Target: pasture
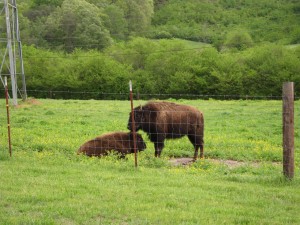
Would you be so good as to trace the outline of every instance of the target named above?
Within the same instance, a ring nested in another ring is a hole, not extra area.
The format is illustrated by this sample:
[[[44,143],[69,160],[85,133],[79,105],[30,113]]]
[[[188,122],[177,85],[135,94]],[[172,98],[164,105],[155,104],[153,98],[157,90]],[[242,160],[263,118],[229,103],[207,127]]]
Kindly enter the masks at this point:
[[[284,179],[282,175],[282,102],[275,100],[266,101],[260,100],[243,100],[229,101],[207,100],[179,100],[175,102],[195,106],[204,113],[205,123],[205,158],[187,166],[171,166],[169,159],[175,157],[193,157],[193,147],[187,138],[167,141],[161,159],[154,158],[154,147],[144,132],[139,132],[147,143],[147,149],[138,155],[138,168],[134,169],[134,157],[130,154],[126,160],[120,160],[114,155],[99,159],[76,155],[77,150],[81,144],[101,134],[114,131],[126,131],[130,108],[130,101],[62,100],[32,99],[16,108],[11,108],[11,123],[13,156],[9,158],[7,144],[7,131],[5,102],[2,98],[0,110],[0,180],[0,220],[2,224],[300,224],[300,196],[300,157],[298,147],[300,143],[300,132],[298,124],[300,101],[295,101],[295,178],[291,181]],[[214,159],[243,161],[242,166],[230,167]],[[134,101],[135,106],[146,101]]]

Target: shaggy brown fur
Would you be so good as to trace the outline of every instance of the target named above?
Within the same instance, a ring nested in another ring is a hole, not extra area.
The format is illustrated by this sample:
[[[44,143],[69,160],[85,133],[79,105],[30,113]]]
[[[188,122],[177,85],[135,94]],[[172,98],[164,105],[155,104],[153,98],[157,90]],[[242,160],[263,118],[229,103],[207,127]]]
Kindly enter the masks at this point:
[[[155,152],[155,156],[159,157],[164,146],[164,139],[170,139],[179,138],[187,135],[189,139],[194,146],[195,150],[194,156],[195,160],[198,156],[198,150],[200,146],[200,156],[202,159],[204,152],[204,143],[203,139],[204,133],[204,120],[203,113],[197,109],[191,106],[183,105],[167,102],[148,102],[146,105],[137,107],[134,110],[135,125],[136,131],[140,129],[147,133],[151,141],[154,142]],[[128,129],[132,131],[132,124],[131,115],[130,113],[128,124]]]
[[[105,134],[88,141],[79,148],[77,154],[84,154],[90,156],[101,156],[106,155],[110,151],[114,151],[119,152],[123,156],[130,153],[134,153],[133,133],[129,132],[130,133],[122,132],[113,132],[115,133],[111,133]],[[141,135],[140,134],[136,134],[136,141],[137,151],[143,151],[146,147],[146,145]]]

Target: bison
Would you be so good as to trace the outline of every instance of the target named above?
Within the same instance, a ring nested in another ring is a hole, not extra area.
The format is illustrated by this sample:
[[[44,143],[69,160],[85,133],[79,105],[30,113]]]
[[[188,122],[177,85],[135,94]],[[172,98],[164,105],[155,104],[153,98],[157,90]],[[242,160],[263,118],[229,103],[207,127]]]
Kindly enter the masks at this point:
[[[155,151],[155,157],[160,157],[162,150],[164,146],[164,139],[170,139],[179,138],[187,135],[190,141],[193,145],[195,150],[194,155],[194,159],[196,160],[198,156],[198,151],[200,146],[200,157],[203,158],[204,152],[204,120],[203,113],[197,109],[191,106],[183,105],[167,102],[148,102],[146,105],[134,108],[135,131],[142,130],[148,134],[150,140],[154,143]],[[128,128],[129,130],[133,131],[131,114],[129,115]]]
[[[90,140],[85,143],[78,149],[77,154],[84,154],[88,156],[100,156],[107,155],[109,151],[115,151],[122,154],[121,155],[123,158],[126,154],[133,153],[134,153],[133,133],[131,132],[125,133],[127,132],[112,132],[114,133],[110,133],[99,136],[94,139]],[[142,151],[146,149],[146,145],[141,135],[140,134],[136,134],[136,145],[137,151]]]

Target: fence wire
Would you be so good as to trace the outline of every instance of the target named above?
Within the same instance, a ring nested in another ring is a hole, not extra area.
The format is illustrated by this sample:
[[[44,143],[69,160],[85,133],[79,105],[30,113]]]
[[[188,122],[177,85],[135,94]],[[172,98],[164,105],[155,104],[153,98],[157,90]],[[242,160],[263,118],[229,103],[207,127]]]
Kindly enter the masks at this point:
[[[114,100],[98,100],[94,99],[86,100],[67,99],[33,98],[24,103],[20,102],[19,107],[11,107],[11,120],[13,152],[27,151],[48,152],[71,155],[77,154],[81,147],[88,143],[92,143],[94,154],[98,151],[103,151],[103,144],[111,149],[115,148],[121,155],[132,154],[132,143],[128,126],[130,109],[129,94],[118,94],[125,100],[115,100],[115,93],[101,93],[108,99]],[[236,100],[232,97],[222,100],[214,99],[214,96],[198,96],[200,99],[168,98],[157,98],[161,95],[155,95],[154,101],[164,101],[191,106],[202,112],[204,117],[204,157],[213,158],[259,161],[282,161],[282,103],[281,96],[272,97],[266,96],[248,98]],[[182,128],[196,125],[186,117],[185,120],[175,121],[171,119],[166,122],[157,123],[155,127],[147,132],[141,129],[137,131],[140,138],[139,154],[144,154],[154,157],[155,153],[155,143],[151,139],[151,135],[168,137],[163,142],[162,157],[193,157],[195,148],[192,141],[185,132],[180,133]],[[1,149],[7,149],[7,141],[5,109],[4,99],[1,100],[3,107],[0,108],[1,134]],[[295,104],[295,146],[299,146],[300,132],[297,123],[300,114],[299,110],[300,102],[297,98]],[[150,100],[146,99],[137,99],[135,94],[134,107],[143,106]],[[157,126],[169,126],[169,130],[165,132],[160,131]],[[300,162],[299,157],[296,153],[295,162]],[[79,93],[68,92],[68,94],[75,96]],[[159,139],[157,143],[161,144]],[[174,131],[177,126],[178,130]]]
[[[28,89],[27,93],[29,97],[37,98],[62,99],[78,99],[87,100],[91,99],[104,100],[128,100],[129,98],[128,93],[120,92],[118,93],[114,92],[92,91],[83,91],[61,90],[42,90]],[[176,94],[154,93],[145,93],[135,92],[133,94],[135,99],[137,100],[166,99],[174,98],[175,99],[202,99],[206,100],[210,99],[227,100],[281,100],[283,96],[279,95],[248,95],[226,94],[228,95],[220,94],[186,94],[182,93]],[[0,98],[4,97],[4,89],[0,87]],[[295,95],[294,99],[299,101],[300,96]]]

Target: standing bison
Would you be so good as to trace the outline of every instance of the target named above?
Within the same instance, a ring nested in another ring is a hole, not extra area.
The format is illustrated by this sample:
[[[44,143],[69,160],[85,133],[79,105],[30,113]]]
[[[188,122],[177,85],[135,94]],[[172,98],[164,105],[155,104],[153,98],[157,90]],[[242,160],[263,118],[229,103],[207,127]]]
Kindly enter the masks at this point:
[[[135,127],[136,131],[141,129],[148,134],[150,140],[154,142],[155,152],[155,157],[160,157],[160,155],[164,146],[164,139],[170,139],[179,138],[187,135],[189,139],[194,146],[195,151],[194,155],[194,159],[197,159],[198,155],[198,150],[200,146],[200,156],[202,159],[204,152],[204,143],[203,139],[204,131],[204,118],[202,112],[193,107],[185,105],[179,105],[174,103],[166,102],[148,102],[146,105],[137,107],[134,109],[134,113]],[[128,124],[128,129],[132,131],[132,121],[130,113]]]
[[[134,153],[133,133],[129,132],[130,133],[122,132],[113,132],[115,133],[111,133],[105,134],[88,141],[81,146],[78,150],[77,154],[84,154],[88,156],[100,156],[107,155],[109,151],[115,151],[120,153],[123,157],[127,154],[132,153]],[[141,135],[140,134],[136,134],[136,143],[137,151],[142,151],[146,149],[146,145]]]

